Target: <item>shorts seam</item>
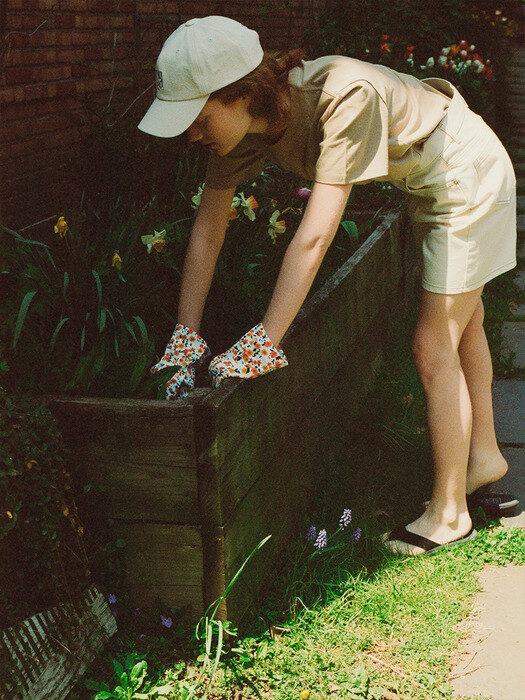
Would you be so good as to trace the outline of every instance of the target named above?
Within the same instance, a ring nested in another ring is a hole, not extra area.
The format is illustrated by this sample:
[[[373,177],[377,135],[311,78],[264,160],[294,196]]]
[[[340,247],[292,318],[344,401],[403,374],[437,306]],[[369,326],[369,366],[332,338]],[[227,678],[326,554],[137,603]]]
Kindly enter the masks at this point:
[[[500,271],[507,271],[517,266],[517,261],[514,257],[514,259],[504,264],[493,270],[480,281],[469,284],[468,286],[475,289],[490,280]],[[465,285],[461,288],[448,289],[446,286],[435,285],[422,280],[422,287],[424,283],[430,288],[429,291],[437,290],[441,290],[445,293],[459,293],[472,290],[463,288],[468,285]]]

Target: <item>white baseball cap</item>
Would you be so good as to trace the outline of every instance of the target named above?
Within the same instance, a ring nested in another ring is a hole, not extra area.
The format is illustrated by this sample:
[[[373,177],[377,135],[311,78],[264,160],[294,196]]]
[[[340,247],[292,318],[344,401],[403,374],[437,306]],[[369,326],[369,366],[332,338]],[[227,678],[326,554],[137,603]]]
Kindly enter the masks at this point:
[[[198,116],[211,93],[247,75],[261,63],[264,54],[257,32],[228,17],[212,16],[191,19],[181,25],[166,39],[156,62],[156,98],[138,125],[138,129],[153,135],[163,137],[174,137],[185,131]]]

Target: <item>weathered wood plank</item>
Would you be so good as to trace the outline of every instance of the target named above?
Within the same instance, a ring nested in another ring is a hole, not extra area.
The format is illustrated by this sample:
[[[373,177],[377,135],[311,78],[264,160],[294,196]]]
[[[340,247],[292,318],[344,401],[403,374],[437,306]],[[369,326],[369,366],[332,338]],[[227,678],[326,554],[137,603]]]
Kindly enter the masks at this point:
[[[185,615],[191,624],[195,624],[203,614],[203,596],[202,585],[181,585],[158,583],[154,585],[146,584],[135,581],[129,583],[127,588],[132,602],[138,606],[146,606],[160,604]],[[161,629],[159,619],[159,630]]]
[[[158,593],[172,588],[175,593],[182,592],[185,588],[202,587],[203,568],[202,547],[200,528],[189,525],[176,525],[165,523],[148,523],[117,521],[112,526],[115,537],[123,539],[125,543],[122,551],[125,564],[124,584],[131,591],[149,589],[148,599],[154,598]]]
[[[87,499],[94,510],[101,515],[116,518],[156,521],[164,521],[182,524],[200,524],[197,494],[197,469],[191,469],[143,463],[132,460],[115,462],[101,457],[98,461],[91,452],[88,457],[83,458],[81,466],[82,483],[95,483],[104,487],[105,491],[87,495]]]

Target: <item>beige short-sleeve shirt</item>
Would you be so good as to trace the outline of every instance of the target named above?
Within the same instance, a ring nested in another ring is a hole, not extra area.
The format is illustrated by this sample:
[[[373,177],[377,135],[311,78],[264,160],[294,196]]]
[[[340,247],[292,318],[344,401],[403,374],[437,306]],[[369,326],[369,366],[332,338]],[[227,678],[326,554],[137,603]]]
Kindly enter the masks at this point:
[[[290,98],[290,123],[281,137],[272,144],[266,143],[260,134],[247,134],[231,152],[222,156],[211,152],[204,181],[211,187],[231,187],[258,176],[267,159],[305,179],[334,184],[356,183],[363,184],[372,180],[394,180],[404,178],[421,159],[421,143],[440,122],[450,103],[451,98],[412,76],[395,71],[387,67],[333,54],[302,63],[289,72]]]

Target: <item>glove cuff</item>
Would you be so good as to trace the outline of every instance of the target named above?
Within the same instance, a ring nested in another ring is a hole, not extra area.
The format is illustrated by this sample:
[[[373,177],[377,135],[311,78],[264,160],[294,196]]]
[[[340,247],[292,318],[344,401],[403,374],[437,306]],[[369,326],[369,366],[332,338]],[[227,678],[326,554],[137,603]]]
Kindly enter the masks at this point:
[[[274,345],[260,322],[244,335],[240,342],[244,339],[249,340],[254,346],[255,350],[254,352],[255,356],[262,360],[264,364],[268,363],[273,367],[282,367],[288,365],[287,359],[280,345]]]
[[[191,364],[197,364],[203,361],[207,356],[211,355],[210,349],[202,337],[195,331],[184,325],[179,323],[176,327],[161,359],[151,370],[152,373],[159,371],[166,367],[176,365],[182,367],[186,367]]]

